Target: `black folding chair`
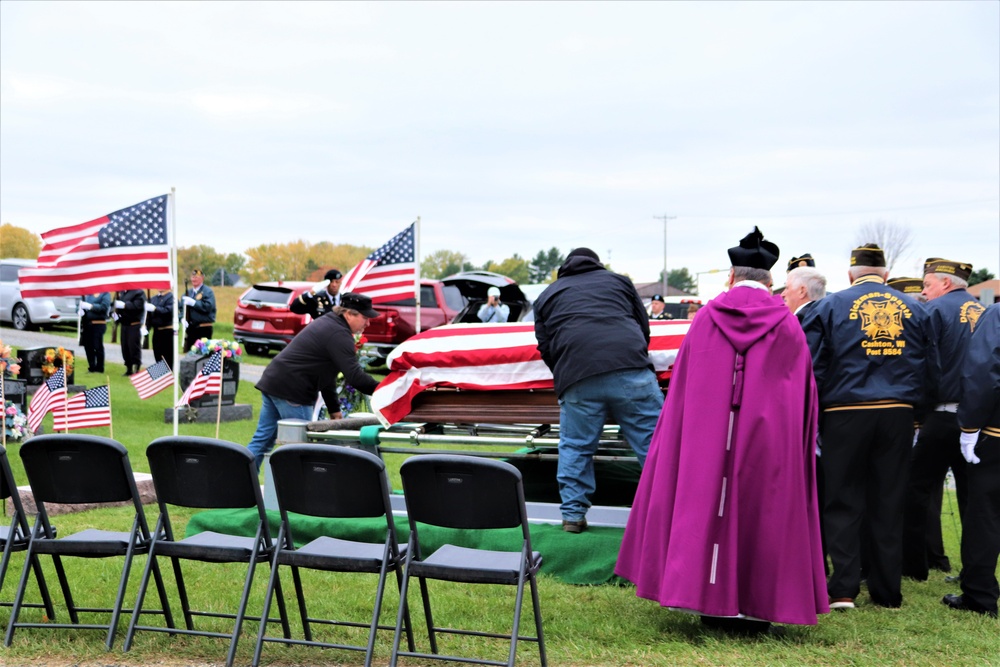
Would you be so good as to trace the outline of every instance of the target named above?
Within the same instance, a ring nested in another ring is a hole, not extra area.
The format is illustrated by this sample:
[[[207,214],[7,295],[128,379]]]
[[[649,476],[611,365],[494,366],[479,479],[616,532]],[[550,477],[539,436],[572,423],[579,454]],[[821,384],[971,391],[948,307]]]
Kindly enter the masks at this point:
[[[30,534],[25,561],[6,632],[5,645],[10,646],[16,628],[65,628],[106,630],[106,648],[111,649],[121,614],[132,561],[135,556],[146,552],[150,535],[126,448],[112,439],[88,435],[51,434],[34,437],[20,446],[20,454],[36,505],[38,514]],[[67,575],[61,557],[106,558],[125,556],[114,605],[110,608],[77,607],[73,600]],[[67,624],[18,622],[31,567],[41,553],[52,556],[71,622]],[[49,520],[45,504],[85,504],[131,501],[134,513],[131,529],[126,533],[92,528],[58,538]],[[162,609],[148,612],[165,615],[167,623],[173,625],[162,578],[157,568],[154,572]],[[79,612],[111,613],[108,624],[80,624]]]
[[[253,664],[259,664],[264,641],[349,650],[365,651],[365,667],[371,665],[377,630],[394,630],[393,625],[380,625],[379,621],[387,576],[390,571],[396,574],[397,588],[401,587],[402,555],[397,541],[384,462],[377,456],[368,452],[337,446],[300,444],[282,446],[271,455],[270,462],[281,517],[281,521]],[[300,568],[326,571],[378,574],[372,617],[369,623],[313,618],[308,615]],[[347,519],[354,518],[385,518],[384,538],[381,543],[364,542],[320,536],[296,550],[288,512],[314,517]],[[266,637],[267,616],[280,566],[291,567],[305,640]],[[367,644],[363,646],[313,640],[311,624],[369,628]],[[414,649],[408,611],[403,612],[410,651]]]
[[[541,554],[532,551],[521,474],[514,466],[502,461],[459,455],[416,455],[404,462],[400,469],[410,528],[401,593],[401,601],[390,664],[395,667],[399,656],[404,656],[513,667],[518,640],[537,642],[542,667],[547,664],[536,576],[542,562]],[[515,585],[517,589],[511,634],[505,634],[434,626],[427,584],[428,579],[475,584]],[[520,527],[522,540],[520,552],[497,551],[444,544],[429,554],[424,554],[419,528],[420,524],[468,531]],[[494,661],[439,654],[436,633],[501,638],[511,641],[507,661]],[[419,582],[432,654],[399,651],[404,608],[409,582],[415,576]],[[524,588],[526,582],[530,585],[536,629],[535,636],[519,635]]]
[[[0,525],[0,546],[2,546],[2,557],[0,557],[0,590],[1,592],[12,553],[27,550],[29,542],[30,528],[9,463],[5,449],[0,445],[0,500],[5,502],[10,499],[12,516],[9,526]],[[55,613],[38,557],[33,557],[31,565],[41,593],[43,603],[30,603],[22,602],[22,607],[37,608],[44,608],[49,619],[55,618]],[[13,602],[0,601],[0,606],[11,607]]]
[[[159,507],[159,515],[149,551],[148,561],[140,584],[134,612],[125,638],[124,649],[129,651],[137,630],[226,638],[230,640],[226,666],[232,667],[244,618],[259,619],[245,615],[257,563],[270,558],[273,549],[253,455],[242,445],[204,437],[163,437],[152,442],[146,449]],[[236,614],[191,610],[181,566],[182,559],[211,563],[249,563],[242,594]],[[169,506],[202,509],[256,509],[258,516],[256,535],[252,538],[207,531],[178,540],[170,520]],[[150,571],[162,556],[171,560],[185,621],[185,629],[179,629],[140,625],[141,607],[147,588]],[[233,619],[234,627],[230,634],[195,629],[194,616]],[[291,637],[279,580],[276,584],[280,618],[286,637]]]

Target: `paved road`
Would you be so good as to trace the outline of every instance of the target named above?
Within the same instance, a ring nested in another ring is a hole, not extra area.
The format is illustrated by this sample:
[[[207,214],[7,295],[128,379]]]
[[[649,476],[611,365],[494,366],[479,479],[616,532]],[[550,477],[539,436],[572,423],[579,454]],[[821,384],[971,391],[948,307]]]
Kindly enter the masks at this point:
[[[72,338],[45,332],[35,331],[20,331],[4,325],[0,330],[0,340],[14,348],[23,348],[68,346],[71,350],[78,351],[85,363],[85,355],[82,346],[76,344]],[[248,364],[242,364],[240,370],[240,379],[256,384],[266,367]],[[123,358],[119,344],[105,343],[105,349],[106,361],[123,364]],[[152,350],[142,350],[143,367],[148,366],[154,363]]]

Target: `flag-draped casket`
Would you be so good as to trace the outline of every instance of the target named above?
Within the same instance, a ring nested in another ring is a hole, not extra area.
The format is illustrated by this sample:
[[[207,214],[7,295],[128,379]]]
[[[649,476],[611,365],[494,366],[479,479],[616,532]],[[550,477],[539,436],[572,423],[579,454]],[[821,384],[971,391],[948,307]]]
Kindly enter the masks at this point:
[[[459,324],[440,327],[423,332],[409,339],[394,350],[387,359],[389,373],[372,396],[371,406],[386,426],[404,420],[428,389],[469,390],[451,394],[459,401],[461,396],[475,400],[478,392],[491,392],[488,400],[503,411],[508,405],[512,408],[530,392],[555,405],[552,374],[538,352],[533,323],[505,323],[501,324]],[[680,344],[690,325],[690,321],[651,321],[650,359],[661,382],[667,381]],[[613,339],[606,344],[615,345]]]

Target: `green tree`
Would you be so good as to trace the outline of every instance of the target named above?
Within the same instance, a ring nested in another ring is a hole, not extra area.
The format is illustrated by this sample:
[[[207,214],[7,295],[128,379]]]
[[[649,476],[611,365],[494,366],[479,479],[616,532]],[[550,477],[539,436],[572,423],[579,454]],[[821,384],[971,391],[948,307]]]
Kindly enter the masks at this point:
[[[239,253],[229,253],[225,259],[225,268],[227,272],[238,274],[243,270],[246,264],[246,257]]]
[[[0,226],[0,258],[20,258],[33,259],[37,258],[42,247],[41,237],[28,230],[9,223],[5,223]]]
[[[179,278],[182,284],[189,277],[192,270],[200,268],[206,277],[210,277],[220,269],[225,267],[226,257],[208,245],[197,245],[177,249],[177,262]]]
[[[512,257],[506,259],[496,263],[491,260],[486,262],[483,267],[484,270],[494,272],[508,277],[514,280],[520,284],[527,284],[530,279],[530,266],[527,260],[515,253]]]
[[[458,251],[438,250],[424,258],[420,265],[422,278],[439,279],[458,272],[465,270],[469,265],[467,257]]]
[[[691,275],[686,267],[668,270],[667,281],[668,286],[673,287],[688,294],[694,294],[697,287],[697,283],[695,277]],[[660,282],[662,283],[663,274],[661,270],[660,275]]]
[[[554,279],[554,271],[566,260],[560,251],[555,246],[546,251],[540,250],[536,256],[531,261],[529,265],[529,279],[531,283],[551,283]]]
[[[969,286],[995,279],[995,275],[983,267],[972,272],[969,278],[968,282]]]

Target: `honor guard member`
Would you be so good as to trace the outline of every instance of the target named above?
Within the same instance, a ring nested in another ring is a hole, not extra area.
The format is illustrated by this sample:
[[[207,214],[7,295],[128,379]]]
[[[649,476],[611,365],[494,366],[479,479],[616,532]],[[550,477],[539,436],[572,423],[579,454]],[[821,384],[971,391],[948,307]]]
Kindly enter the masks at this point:
[[[139,371],[142,363],[141,354],[141,337],[140,330],[145,312],[145,295],[142,289],[134,289],[119,292],[114,305],[121,331],[120,343],[123,359],[126,369],[124,375],[129,376]]]
[[[157,294],[151,297],[145,308],[147,312],[146,323],[147,329],[152,332],[152,347],[155,361],[165,360],[169,366],[174,367],[174,309],[175,299],[173,294],[168,290],[160,290]]]
[[[651,298],[649,317],[650,320],[667,320],[672,318],[669,314],[665,312],[665,302],[663,296],[656,294]]]
[[[822,414],[820,431],[824,481],[824,530],[833,570],[827,586],[832,609],[852,609],[860,590],[862,530],[867,533],[868,588],[872,601],[879,606],[898,607],[902,604],[901,583],[903,511],[905,501],[907,472],[914,431],[914,407],[922,402],[926,377],[925,313],[916,302],[884,284],[887,274],[884,252],[873,243],[852,250],[850,270],[851,287],[829,295],[817,302],[802,323],[811,351]]]
[[[928,409],[922,420],[913,454],[905,516],[903,573],[907,576],[921,581],[927,579],[928,571],[924,542],[927,531],[928,509],[932,497],[943,485],[948,468],[953,469],[960,516],[964,515],[966,500],[966,467],[959,444],[960,431],[957,420],[957,412],[962,394],[961,384],[962,364],[968,343],[984,307],[966,291],[967,281],[973,269],[970,264],[931,257],[924,264],[923,295],[928,299],[924,307],[928,317],[928,338],[930,343],[929,366]]]
[[[810,253],[805,253],[799,257],[793,257],[788,263],[786,269],[786,273],[790,272],[796,268],[805,267],[815,268],[816,265],[814,259]]]
[[[109,291],[82,296],[79,313],[81,320],[81,343],[84,347],[88,363],[88,373],[104,373],[105,350],[103,342],[111,309],[111,299]]]
[[[962,397],[957,415],[961,429],[960,444],[964,457],[968,462],[966,473],[967,495],[963,526],[961,548],[962,564],[961,595],[945,595],[942,602],[953,609],[973,611],[997,618],[1000,588],[995,574],[1000,553],[1000,305],[994,304],[984,311],[967,346],[962,372]]]
[[[308,291],[304,292],[290,304],[290,311],[299,314],[309,314],[314,320],[333,310],[335,306],[340,305],[340,296],[339,291],[342,279],[342,273],[337,269],[330,269],[324,276],[324,280],[317,283]]]
[[[209,286],[204,284],[204,276],[201,269],[194,269],[191,274],[191,280],[192,288],[188,290],[182,299],[184,310],[184,316],[187,322],[183,353],[189,351],[196,341],[202,338],[211,338],[216,314],[216,303],[213,290]]]

